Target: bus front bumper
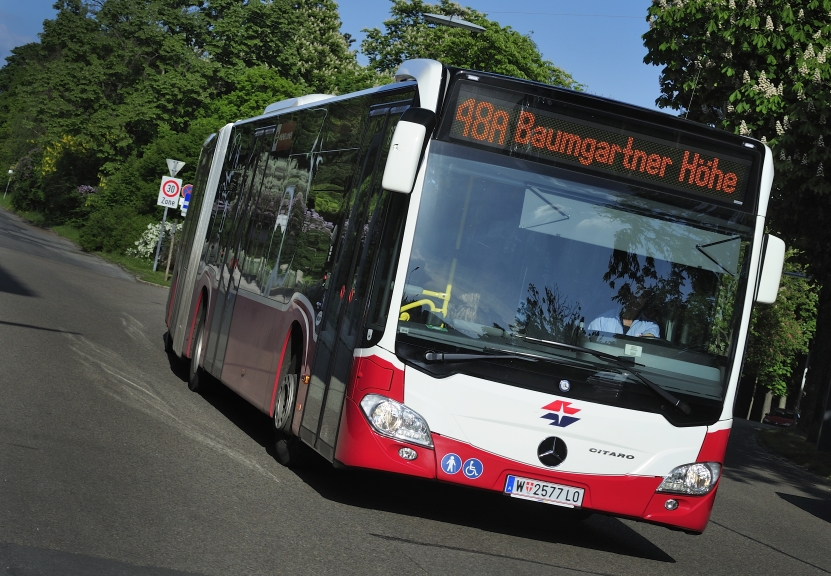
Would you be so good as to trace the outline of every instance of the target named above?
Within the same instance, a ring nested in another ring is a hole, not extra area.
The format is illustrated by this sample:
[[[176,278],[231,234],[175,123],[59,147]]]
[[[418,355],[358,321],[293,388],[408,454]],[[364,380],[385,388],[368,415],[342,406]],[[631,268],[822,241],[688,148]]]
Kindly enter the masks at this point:
[[[346,398],[344,406],[335,457],[343,465],[403,474],[447,482],[504,493],[507,477],[511,475],[584,489],[582,509],[663,525],[667,527],[694,533],[702,533],[708,522],[718,487],[718,483],[707,495],[695,496],[655,492],[664,478],[650,476],[581,474],[555,471],[521,463],[481,450],[472,445],[433,433],[434,449],[407,443],[378,434],[370,425],[360,408],[352,399]],[[481,473],[468,476],[459,470],[449,475],[441,466],[441,459],[450,454],[458,456],[461,462],[477,459]],[[403,448],[410,449],[416,456],[413,460],[401,456]],[[668,499],[676,502],[667,505]]]

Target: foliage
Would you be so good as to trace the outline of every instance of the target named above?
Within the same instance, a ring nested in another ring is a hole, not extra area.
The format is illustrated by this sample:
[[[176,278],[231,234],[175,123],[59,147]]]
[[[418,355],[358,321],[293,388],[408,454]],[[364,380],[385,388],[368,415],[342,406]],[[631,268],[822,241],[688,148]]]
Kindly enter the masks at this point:
[[[532,38],[488,19],[486,14],[459,5],[450,0],[440,0],[440,4],[428,4],[420,0],[392,0],[391,19],[384,22],[385,32],[376,28],[364,30],[366,37],[360,48],[369,59],[369,66],[382,73],[391,74],[404,60],[416,58],[432,58],[449,65],[497,73],[577,89],[582,88],[568,73],[543,58]],[[477,35],[467,30],[428,23],[423,16],[430,13],[456,16],[485,28],[485,32]]]
[[[805,278],[783,276],[776,302],[769,306],[756,306],[751,317],[750,337],[744,365],[758,377],[757,382],[777,396],[788,396],[787,383],[792,373],[798,356],[808,352],[808,345],[815,331],[818,294],[815,286]],[[787,255],[786,271],[801,272],[800,267],[793,263],[797,254],[791,249]]]
[[[101,251],[115,253],[123,253],[129,248],[134,247],[134,239],[139,237],[147,223],[147,217],[140,216],[131,208],[127,206],[114,206],[101,209],[93,213],[80,230],[79,239],[82,249],[89,251]]]

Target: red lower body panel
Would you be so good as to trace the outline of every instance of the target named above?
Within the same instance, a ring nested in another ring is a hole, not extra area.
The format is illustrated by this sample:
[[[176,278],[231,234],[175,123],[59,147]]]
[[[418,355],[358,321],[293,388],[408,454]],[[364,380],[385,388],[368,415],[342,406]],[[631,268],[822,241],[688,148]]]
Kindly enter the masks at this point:
[[[427,478],[436,478],[436,463],[434,450],[395,440],[378,434],[371,428],[360,407],[351,399],[347,398],[344,403],[335,456],[336,460],[345,465],[405,474]],[[404,447],[411,448],[417,452],[417,458],[413,460],[406,460],[399,456],[398,451]]]
[[[607,476],[558,472],[527,465],[484,451],[466,443],[433,433],[434,450],[410,444],[380,435],[373,430],[355,401],[347,398],[344,406],[335,458],[344,465],[404,474],[433,479],[502,492],[509,474],[585,489],[583,507],[601,512],[648,521],[695,532],[703,531],[708,521],[715,497],[716,489],[704,496],[688,496],[654,492],[662,481],[662,477],[630,476]],[[441,468],[441,459],[448,454],[455,454],[464,464],[470,459],[477,459],[481,464],[478,476],[470,479],[462,472],[463,466],[455,474],[448,474]],[[415,460],[405,460],[398,454],[402,447],[412,448],[418,454]],[[663,504],[669,499],[675,499],[680,504],[676,510],[668,511]]]

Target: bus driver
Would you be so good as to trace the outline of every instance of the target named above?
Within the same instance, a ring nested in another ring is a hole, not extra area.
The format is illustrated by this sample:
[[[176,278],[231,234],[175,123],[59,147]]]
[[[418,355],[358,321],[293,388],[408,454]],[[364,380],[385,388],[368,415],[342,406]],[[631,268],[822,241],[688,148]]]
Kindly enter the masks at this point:
[[[634,292],[630,290],[626,296],[623,305],[616,309],[608,310],[592,321],[586,329],[586,333],[601,332],[619,334],[636,337],[643,337],[660,338],[660,330],[657,324],[644,317],[643,311],[653,292],[638,284]]]

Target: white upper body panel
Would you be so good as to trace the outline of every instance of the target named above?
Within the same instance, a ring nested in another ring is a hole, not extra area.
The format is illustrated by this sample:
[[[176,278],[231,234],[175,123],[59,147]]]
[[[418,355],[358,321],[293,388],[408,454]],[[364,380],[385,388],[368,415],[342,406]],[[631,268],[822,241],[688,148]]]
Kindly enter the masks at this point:
[[[658,414],[642,412],[565,398],[480,379],[460,374],[438,380],[409,367],[405,372],[405,404],[425,418],[432,432],[467,443],[491,453],[546,470],[584,474],[664,476],[676,466],[696,461],[707,427],[675,427]],[[540,463],[536,452],[541,441],[554,435],[565,441],[569,452],[566,460],[557,468],[547,468]]]

